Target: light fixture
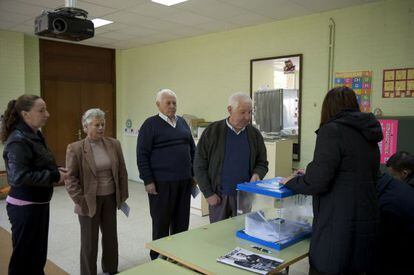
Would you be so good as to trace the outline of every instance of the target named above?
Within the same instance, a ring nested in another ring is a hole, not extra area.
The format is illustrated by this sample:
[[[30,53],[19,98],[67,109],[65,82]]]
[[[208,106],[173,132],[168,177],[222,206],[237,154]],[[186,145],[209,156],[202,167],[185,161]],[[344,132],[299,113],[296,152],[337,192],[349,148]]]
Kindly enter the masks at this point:
[[[170,6],[183,2],[188,1],[186,0],[150,0],[153,2],[164,5],[169,6]]]
[[[93,24],[94,24],[94,28],[96,28],[106,25],[111,24],[114,22],[112,21],[111,21],[99,18],[96,18],[92,20]]]

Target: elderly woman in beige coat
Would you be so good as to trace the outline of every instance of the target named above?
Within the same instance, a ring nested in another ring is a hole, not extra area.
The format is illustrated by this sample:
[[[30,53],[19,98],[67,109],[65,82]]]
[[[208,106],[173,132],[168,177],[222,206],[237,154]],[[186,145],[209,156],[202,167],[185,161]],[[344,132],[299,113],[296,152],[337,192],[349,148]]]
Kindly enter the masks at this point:
[[[128,188],[127,173],[120,143],[116,139],[104,137],[105,123],[105,113],[99,109],[90,109],[83,114],[82,122],[87,138],[67,145],[66,163],[69,178],[65,182],[66,188],[75,205],[75,213],[79,215],[81,231],[80,272],[83,275],[97,275],[97,260],[99,227],[102,234],[102,269],[104,273],[116,274],[118,266],[118,253],[116,209],[128,198]]]

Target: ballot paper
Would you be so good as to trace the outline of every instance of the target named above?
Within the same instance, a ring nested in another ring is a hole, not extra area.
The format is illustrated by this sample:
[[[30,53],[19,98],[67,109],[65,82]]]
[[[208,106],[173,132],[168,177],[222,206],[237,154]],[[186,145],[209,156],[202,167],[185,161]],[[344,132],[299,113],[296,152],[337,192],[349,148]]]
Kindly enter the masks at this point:
[[[273,191],[277,191],[278,190],[284,186],[281,182],[281,181],[285,179],[282,177],[277,177],[270,180],[267,180],[264,182],[257,183],[257,186],[260,187],[268,189]]]
[[[291,240],[302,234],[305,232],[311,232],[311,224],[307,222],[300,222],[287,220],[280,218],[270,218],[266,217],[263,211],[258,211],[247,214],[245,218],[245,233],[250,236],[269,242],[278,242],[282,243],[288,240]]]
[[[120,210],[124,213],[126,217],[129,217],[130,209],[129,205],[125,202],[124,201],[121,205]]]
[[[200,189],[195,185],[193,185],[191,189],[191,194],[193,198],[196,198],[200,192]]]

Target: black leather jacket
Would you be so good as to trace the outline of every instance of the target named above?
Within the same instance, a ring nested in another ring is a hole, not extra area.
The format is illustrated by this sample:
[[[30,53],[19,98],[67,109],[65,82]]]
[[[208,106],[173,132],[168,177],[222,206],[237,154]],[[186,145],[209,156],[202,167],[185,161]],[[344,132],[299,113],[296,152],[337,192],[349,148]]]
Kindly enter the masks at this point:
[[[8,175],[8,181],[11,187],[9,194],[13,198],[35,202],[46,202],[50,201],[53,191],[53,183],[58,182],[60,177],[53,155],[47,147],[40,131],[35,134],[28,125],[21,121],[16,125],[16,129],[11,133],[6,142],[3,154]]]

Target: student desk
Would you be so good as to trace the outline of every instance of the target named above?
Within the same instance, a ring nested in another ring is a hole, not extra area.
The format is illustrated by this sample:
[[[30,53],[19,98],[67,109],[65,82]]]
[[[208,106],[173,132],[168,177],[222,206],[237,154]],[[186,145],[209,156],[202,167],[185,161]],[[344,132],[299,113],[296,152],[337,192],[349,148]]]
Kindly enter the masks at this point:
[[[280,271],[298,261],[308,256],[309,245],[310,241],[306,240],[300,242],[285,249],[278,251],[268,248],[273,254],[265,254],[257,251],[250,247],[253,243],[239,238],[234,235],[236,231],[244,228],[244,215],[236,217],[188,231],[147,243],[146,247],[176,261],[181,264],[204,274],[252,274],[239,268],[216,262],[216,259],[228,253],[236,247],[241,247],[257,253],[272,256],[285,261],[273,271]]]
[[[190,270],[186,268],[161,259],[156,259],[156,260],[143,264],[127,270],[118,274],[125,275],[140,275],[138,274],[147,275],[149,274],[154,275],[167,275],[165,274],[172,275],[176,274],[179,275],[193,275],[197,273]]]

